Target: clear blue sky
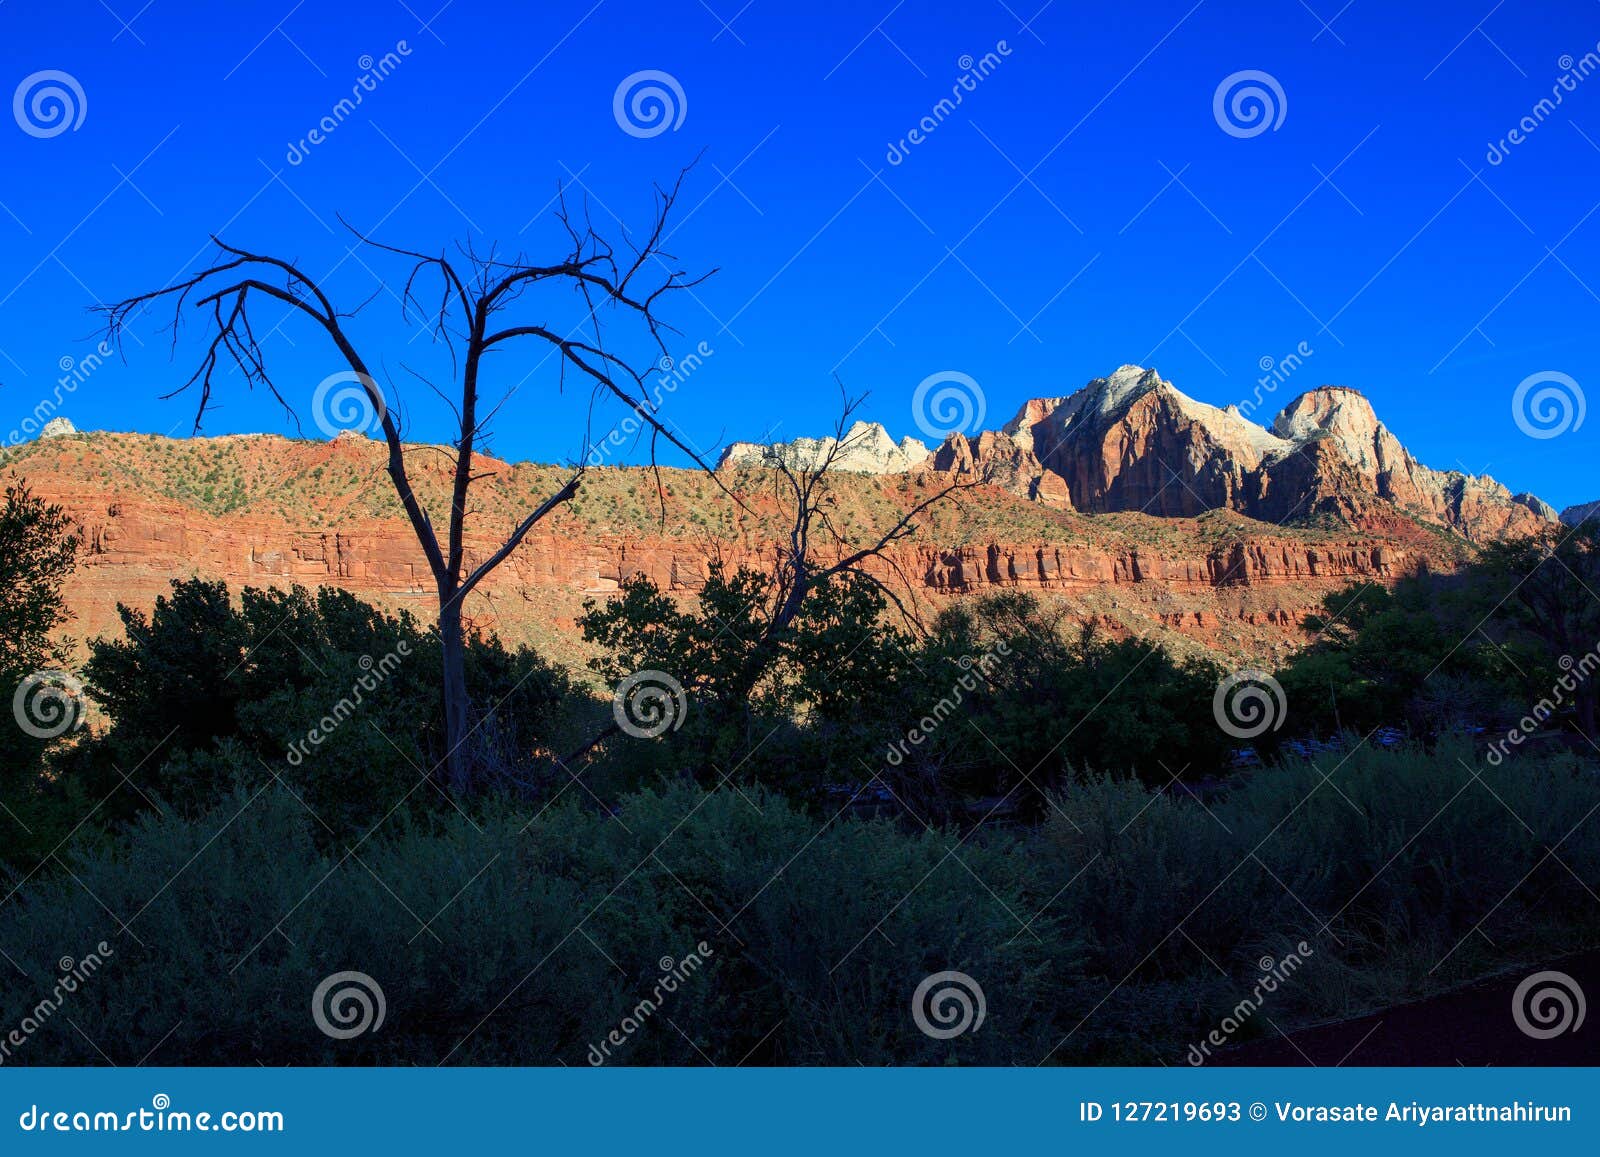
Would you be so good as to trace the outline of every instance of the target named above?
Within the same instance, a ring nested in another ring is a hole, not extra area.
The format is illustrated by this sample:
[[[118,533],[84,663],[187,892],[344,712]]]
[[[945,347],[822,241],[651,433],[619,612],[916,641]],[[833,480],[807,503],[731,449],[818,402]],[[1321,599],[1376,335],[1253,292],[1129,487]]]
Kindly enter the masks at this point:
[[[408,0],[292,1],[6,0],[0,7],[0,97],[42,69],[70,73],[87,100],[81,126],[41,138],[0,116],[0,434],[52,392],[60,361],[92,350],[89,304],[163,284],[201,261],[207,233],[296,258],[351,304],[368,296],[394,265],[348,257],[335,213],[395,243],[432,250],[453,239],[559,252],[547,205],[561,180],[580,182],[599,219],[643,220],[651,188],[703,151],[672,246],[686,268],[722,271],[672,312],[685,351],[704,340],[716,353],[669,402],[669,417],[697,442],[822,432],[836,408],[835,370],[896,436],[915,434],[910,397],[927,374],[958,369],[980,383],[995,427],[1029,396],[1066,393],[1126,362],[1153,365],[1190,395],[1219,405],[1252,397],[1261,362],[1307,344],[1314,351],[1272,402],[1323,382],[1357,386],[1425,464],[1487,472],[1559,505],[1599,497],[1600,414],[1556,438],[1531,439],[1512,421],[1511,394],[1527,375],[1555,370],[1600,391],[1600,71],[1541,115],[1533,107],[1600,38],[1600,6],[1588,0],[1507,4],[1304,0],[1107,4],[998,0],[781,4],[776,0],[614,0],[510,4]],[[138,324],[127,363],[100,368],[62,407],[78,427],[188,433],[192,403],[156,399],[193,368],[194,345],[182,341],[174,363],[153,316]],[[504,359],[490,387],[521,383],[496,425],[495,452],[512,458],[567,459],[577,451],[585,397],[557,398],[554,365]],[[407,384],[398,362],[440,365],[382,293],[357,328],[406,398],[410,437],[443,439],[446,412]],[[612,112],[618,82],[645,68],[672,74],[687,98],[681,126],[650,138],[623,132]],[[1270,73],[1286,96],[1282,124],[1251,138],[1225,133],[1212,113],[1218,82],[1247,68]],[[321,337],[294,321],[269,338],[271,366],[291,397],[307,405],[316,382],[343,367]],[[292,431],[277,405],[233,379],[204,432]],[[401,40],[410,53],[297,165],[286,154]],[[896,165],[885,155],[1001,40],[1010,53]],[[1537,126],[1492,166],[1485,152],[1532,114]]]

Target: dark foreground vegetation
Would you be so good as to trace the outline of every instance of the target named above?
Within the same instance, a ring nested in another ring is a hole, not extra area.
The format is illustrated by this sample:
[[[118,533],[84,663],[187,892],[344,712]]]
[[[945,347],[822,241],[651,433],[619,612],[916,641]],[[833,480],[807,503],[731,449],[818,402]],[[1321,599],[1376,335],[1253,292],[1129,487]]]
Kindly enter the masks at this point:
[[[47,740],[0,727],[0,857],[7,875],[0,911],[0,1032],[34,1021],[6,1063],[594,1063],[599,1044],[613,1064],[1180,1062],[1231,1013],[1230,1044],[1371,1010],[1495,971],[1600,944],[1600,826],[1592,677],[1600,634],[1600,541],[1591,529],[1488,551],[1473,571],[1336,594],[1279,682],[1287,708],[1240,759],[1241,740],[1220,726],[1215,692],[1233,671],[1171,655],[1155,643],[1082,633],[1020,594],[954,604],[922,631],[894,616],[881,587],[849,571],[820,583],[780,621],[768,576],[718,571],[689,605],[636,581],[584,620],[607,688],[647,671],[677,683],[638,716],[596,693],[582,674],[481,636],[465,645],[465,679],[482,714],[470,735],[473,791],[448,780],[435,632],[334,591],[228,591],[217,583],[179,582],[151,615],[124,612],[125,638],[94,641],[80,675],[99,716],[93,727]],[[0,522],[0,669],[7,690],[65,659],[52,642],[67,619],[57,591],[76,547],[61,513],[14,488]],[[950,969],[981,984],[987,1016],[975,1031],[941,1040],[919,1029],[910,1002],[921,979]],[[310,1016],[317,984],[346,969],[369,974],[387,999],[380,1029],[334,1040]],[[66,965],[107,945],[99,969],[42,1019],[37,1012]],[[1298,966],[1256,1013],[1237,1018],[1241,997],[1292,954]],[[664,973],[680,981],[641,1012]]]

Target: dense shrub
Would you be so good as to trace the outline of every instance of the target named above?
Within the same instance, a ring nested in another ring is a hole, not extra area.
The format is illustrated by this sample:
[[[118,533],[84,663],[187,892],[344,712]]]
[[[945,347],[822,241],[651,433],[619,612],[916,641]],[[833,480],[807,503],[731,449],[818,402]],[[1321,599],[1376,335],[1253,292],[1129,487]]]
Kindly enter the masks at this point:
[[[31,979],[0,994],[0,1024],[17,1024],[37,1002],[58,961],[107,940],[115,956],[7,1062],[121,1063],[588,1063],[591,1049],[631,1016],[635,1022],[611,1063],[1005,1063],[1129,1061],[1174,1063],[1247,992],[1264,956],[1280,957],[1304,940],[1314,950],[1296,980],[1274,994],[1270,1017],[1280,1028],[1385,1005],[1535,954],[1578,949],[1600,937],[1600,911],[1580,881],[1600,874],[1600,828],[1582,824],[1600,797],[1593,771],[1564,756],[1486,768],[1460,749],[1433,755],[1359,748],[1338,765],[1268,768],[1210,804],[1101,775],[1073,777],[1038,828],[967,832],[808,815],[761,788],[705,790],[684,785],[627,796],[613,816],[567,798],[545,809],[510,802],[424,821],[395,816],[363,842],[325,849],[307,807],[280,786],[230,796],[206,816],[145,816],[113,845],[70,856],[71,873],[29,879],[0,911],[0,940]],[[323,977],[351,969],[372,975],[387,998],[383,1028],[349,1041],[332,1041],[312,1021],[310,996]],[[987,999],[983,1027],[945,1042],[922,1033],[911,1015],[912,992],[926,976],[952,969],[974,978]],[[650,1011],[638,1007],[668,966],[705,944],[701,968]]]
[[[626,741],[612,746],[612,762],[684,768],[708,785],[720,782],[730,768],[746,765],[753,750],[764,749],[760,762],[749,766],[746,779],[759,773],[797,795],[812,793],[829,777],[821,769],[840,764],[853,769],[857,755],[876,746],[910,664],[911,638],[885,621],[886,600],[879,587],[851,571],[812,583],[792,618],[779,614],[782,598],[768,575],[743,567],[731,571],[714,563],[692,606],[685,607],[641,574],[624,580],[619,597],[602,605],[590,600],[580,624],[586,639],[606,649],[592,665],[611,687],[637,672],[661,671],[685,689],[687,710],[654,754]]]
[[[940,836],[909,837],[888,825],[848,823],[823,831],[773,795],[680,789],[631,797],[614,818],[564,804],[536,816],[507,811],[470,821],[458,815],[422,829],[400,826],[350,852],[319,851],[315,821],[290,793],[272,786],[253,799],[240,791],[205,818],[146,817],[111,850],[82,857],[68,877],[32,884],[0,912],[0,936],[33,976],[48,976],[56,958],[111,942],[115,956],[73,999],[68,1014],[89,1038],[123,1057],[169,1063],[329,1062],[582,1063],[652,988],[667,958],[703,951],[704,968],[661,1003],[659,1014],[611,1056],[622,1063],[767,1061],[1000,1059],[1043,1023],[1042,953],[1031,937],[1010,941],[1022,895],[1005,881],[1003,848],[965,852],[969,867],[997,879],[997,896],[980,904]],[[982,976],[991,1004],[985,1030],[948,1048],[920,1033],[908,1016],[910,991],[920,977],[948,967]],[[351,968],[370,973],[384,989],[388,1012],[381,1031],[338,1044],[317,1029],[310,1014],[311,993],[324,976]],[[93,1048],[63,1021],[52,1023],[18,1060],[97,1062]],[[0,1015],[19,1021],[38,998],[27,985],[7,985]],[[1071,965],[1067,941],[1055,938],[1056,968]],[[128,913],[125,935],[106,910]]]
[[[1308,642],[1277,675],[1290,704],[1292,726],[1296,732],[1327,735],[1344,728],[1364,734],[1380,726],[1400,727],[1420,736],[1437,736],[1504,715],[1512,703],[1521,701],[1533,672],[1544,671],[1538,655],[1523,646],[1508,646],[1478,628],[1489,622],[1493,604],[1484,601],[1477,579],[1446,579],[1417,575],[1389,588],[1368,581],[1325,596],[1321,611],[1305,620]]]
[[[903,683],[898,717],[878,760],[885,778],[927,808],[938,809],[940,801],[992,797],[1016,800],[1028,814],[1044,814],[1043,792],[1060,783],[1070,766],[1137,775],[1156,785],[1211,774],[1224,764],[1230,740],[1217,726],[1211,701],[1222,672],[1213,663],[1177,659],[1158,644],[1140,639],[1108,640],[1089,628],[1071,629],[1060,614],[1046,614],[1031,595],[1002,592],[947,609],[916,654],[913,675]]]
[[[729,578],[715,567],[693,610],[685,610],[643,578],[628,580],[619,599],[590,609],[582,623],[587,637],[609,649],[596,666],[610,683],[640,670],[663,670],[686,685],[689,707],[683,727],[653,746],[620,740],[606,749],[605,764],[694,769],[702,783],[719,784],[729,770],[816,804],[862,784],[891,794],[898,805],[924,820],[954,820],[1003,799],[1008,809],[1036,817],[1070,765],[1138,774],[1154,784],[1212,774],[1225,765],[1231,740],[1216,724],[1211,703],[1222,670],[1209,662],[1178,659],[1156,642],[1112,639],[1067,626],[1062,614],[1047,614],[1030,594],[1002,593],[956,605],[940,614],[925,638],[915,640],[888,621],[885,597],[873,584],[852,575],[816,587],[793,625],[781,633],[749,693],[740,692],[740,676],[761,653],[759,607],[770,595],[765,578],[742,569]]]
[[[177,581],[149,615],[120,606],[126,638],[94,641],[85,671],[90,693],[112,720],[111,727],[66,760],[64,778],[112,788],[124,772],[137,768],[137,791],[120,792],[112,806],[125,809],[157,797],[190,814],[211,808],[243,773],[248,783],[280,776],[341,839],[353,827],[375,821],[417,786],[443,756],[438,640],[407,613],[389,616],[339,589],[244,589],[236,605],[222,582]],[[525,648],[509,651],[494,637],[475,636],[469,644],[466,673],[474,696],[495,710],[471,736],[483,765],[501,776],[548,790],[558,780],[547,768],[574,691],[566,675]]]
[[[1591,515],[1576,526],[1553,525],[1530,537],[1506,539],[1486,547],[1472,576],[1484,602],[1493,601],[1492,613],[1501,634],[1512,645],[1520,645],[1540,658],[1525,685],[1534,699],[1547,692],[1557,670],[1567,671],[1573,663],[1600,653],[1600,602],[1595,593],[1600,587],[1600,520]],[[1592,743],[1600,736],[1600,683],[1586,676],[1566,688],[1577,729]]]

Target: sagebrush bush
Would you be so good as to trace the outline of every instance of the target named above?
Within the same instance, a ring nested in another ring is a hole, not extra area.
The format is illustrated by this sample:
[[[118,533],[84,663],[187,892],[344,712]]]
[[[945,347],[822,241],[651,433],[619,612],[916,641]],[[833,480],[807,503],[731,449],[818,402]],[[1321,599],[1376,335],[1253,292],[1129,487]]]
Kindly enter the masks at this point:
[[[113,841],[62,854],[70,872],[38,872],[0,908],[0,945],[28,975],[0,991],[0,1028],[20,1023],[48,989],[57,961],[108,941],[116,954],[7,1063],[166,1063],[582,1064],[629,1016],[637,1022],[603,1058],[621,1064],[1181,1062],[1186,1048],[1232,1009],[1267,958],[1311,946],[1306,967],[1273,997],[1272,1021],[1283,1028],[1404,999],[1542,953],[1576,950],[1600,937],[1600,908],[1579,881],[1600,876],[1600,829],[1584,823],[1600,798],[1594,771],[1563,755],[1488,768],[1461,750],[1384,752],[1362,747],[1340,761],[1265,768],[1227,794],[1205,801],[1091,773],[1075,776],[1036,828],[957,830],[810,813],[759,787],[706,790],[678,780],[601,809],[576,789],[543,809],[511,798],[433,814],[398,810],[369,834],[330,840],[312,803],[272,779],[254,783],[236,766],[240,786],[204,815],[147,815]],[[323,978],[351,969],[372,975],[387,998],[383,1027],[349,1041],[330,1040],[312,1020],[311,995]],[[987,1001],[983,1026],[949,1041],[926,1036],[912,1016],[912,992],[927,975],[953,969],[976,979]],[[664,970],[704,947],[702,967],[642,1017],[638,1009]]]
[[[967,877],[935,834],[912,838],[886,824],[840,823],[822,831],[777,796],[680,788],[632,797],[614,818],[562,804],[534,817],[501,808],[399,829],[355,848],[321,850],[315,817],[298,798],[276,785],[235,794],[205,818],[146,818],[111,849],[82,857],[72,873],[28,885],[0,914],[0,936],[31,975],[46,976],[57,956],[110,940],[116,956],[64,1009],[84,1035],[60,1020],[31,1042],[19,1061],[98,1063],[94,1043],[135,1061],[154,1049],[160,1063],[586,1063],[590,1050],[650,991],[663,957],[681,958],[706,943],[706,969],[672,995],[654,1021],[612,1054],[621,1063],[784,1062],[999,1059],[1044,1021],[1038,975],[1046,957],[1031,937],[1008,945],[1021,895],[1005,884],[994,849],[965,852],[969,866],[996,877],[1003,892],[976,903]],[[922,975],[953,967],[985,977],[994,1028],[946,1047],[922,1035],[908,1016],[910,992]],[[386,996],[384,1028],[348,1043],[326,1038],[311,1019],[310,996],[322,977],[352,968],[374,976]],[[36,999],[28,985],[15,985],[0,1002],[6,1019],[20,1021]],[[1056,965],[1072,959],[1061,940]]]
[[[1155,795],[1129,781],[1089,776],[1061,796],[1038,846],[1052,877],[1083,872],[1058,904],[1072,904],[1071,918],[1095,933],[1089,970],[1136,989],[1189,973],[1201,984],[1221,976],[1248,978],[1261,958],[1280,959],[1303,940],[1315,951],[1300,983],[1283,988],[1273,1013],[1307,1021],[1346,1016],[1435,992],[1512,961],[1574,951],[1600,938],[1600,909],[1584,882],[1600,878],[1600,826],[1584,822],[1600,802],[1600,779],[1593,767],[1565,754],[1490,767],[1463,742],[1447,742],[1431,753],[1416,746],[1389,752],[1362,745],[1346,756],[1265,768],[1204,807],[1180,787]],[[1237,999],[1239,984],[1230,984],[1211,1003],[1213,1022]],[[1148,1017],[1160,1004],[1133,1013]]]

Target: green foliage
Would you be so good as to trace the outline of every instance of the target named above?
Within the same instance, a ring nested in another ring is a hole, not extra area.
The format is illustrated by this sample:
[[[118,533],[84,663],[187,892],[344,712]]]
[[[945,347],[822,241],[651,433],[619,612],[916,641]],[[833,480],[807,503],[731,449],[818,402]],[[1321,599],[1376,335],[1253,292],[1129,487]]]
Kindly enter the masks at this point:
[[[63,509],[33,495],[24,481],[6,487],[3,506],[0,510],[0,672],[29,671],[61,660],[62,648],[50,636],[70,618],[61,591],[61,584],[72,571],[80,541],[75,525]]]
[[[390,616],[337,589],[245,589],[235,607],[224,583],[175,581],[149,616],[120,606],[127,638],[94,641],[86,671],[90,693],[112,719],[110,730],[75,753],[68,770],[80,781],[115,786],[122,770],[137,768],[139,792],[118,793],[114,815],[158,797],[190,815],[210,807],[231,782],[224,768],[241,762],[254,780],[277,777],[292,786],[338,838],[380,817],[411,793],[443,755],[439,644],[406,613]],[[552,736],[573,695],[569,679],[525,648],[511,652],[493,637],[473,637],[467,651],[467,677],[472,694],[496,709],[471,736],[488,766],[524,779],[541,775],[547,780]]]
[[[852,571],[813,586],[784,642],[784,706],[802,710],[807,718],[836,725],[879,717],[891,701],[892,691],[910,674],[913,639],[887,621],[887,602],[880,587]]]
[[[29,676],[66,667],[69,648],[55,634],[71,618],[62,595],[62,585],[73,569],[80,541],[76,526],[62,508],[33,495],[25,482],[7,486],[0,512],[0,712],[0,795],[0,844],[12,855],[31,855],[47,850],[66,824],[66,814],[42,774],[47,747],[68,742],[65,738],[46,740],[28,734],[10,718],[14,699]],[[62,700],[53,708],[82,711]]]
[[[1177,659],[1158,644],[1139,639],[1107,640],[1089,628],[1066,630],[1060,617],[1044,614],[1031,594],[1000,593],[947,609],[916,656],[916,674],[901,696],[905,727],[891,744],[886,777],[933,809],[949,797],[999,796],[1036,815],[1043,806],[1041,791],[1062,781],[1072,767],[1136,774],[1161,786],[1178,777],[1199,778],[1223,765],[1229,741],[1213,717],[1212,698],[1223,672],[1211,663]]]
[[[772,586],[770,577],[741,567],[729,577],[720,563],[715,563],[697,596],[698,612],[680,609],[678,602],[641,572],[623,579],[619,596],[601,604],[589,599],[579,623],[585,640],[605,648],[608,653],[590,664],[612,686],[639,670],[662,670],[674,676],[699,699],[714,700],[735,680],[752,653]]]
[[[664,956],[682,962],[704,942],[703,966],[610,1052],[614,1064],[939,1064],[1128,1061],[1174,1064],[1250,990],[1263,958],[1309,947],[1305,968],[1272,996],[1271,1019],[1283,1029],[1413,998],[1511,962],[1581,947],[1600,939],[1600,913],[1581,881],[1600,873],[1600,829],[1581,822],[1595,804],[1593,773],[1565,755],[1496,768],[1472,763],[1469,749],[1384,751],[1361,747],[1336,767],[1269,768],[1210,804],[1102,775],[1074,777],[1037,828],[968,833],[805,814],[769,791],[677,787],[627,796],[612,816],[568,798],[549,807],[507,803],[421,820],[393,816],[356,849],[326,848],[308,808],[279,785],[223,796],[209,814],[146,816],[109,846],[65,853],[73,874],[40,873],[0,909],[0,940],[31,979],[0,989],[0,1023],[18,1024],[48,988],[55,960],[108,941],[114,955],[81,991],[7,1063],[103,1063],[96,1046],[121,1063],[327,1063],[580,1064],[651,992]],[[372,975],[387,998],[382,1030],[337,1043],[314,1027],[310,994],[325,976],[352,968]],[[964,971],[986,995],[984,1026],[945,1042],[927,1037],[911,1019],[912,992],[927,975]]]
[[[602,606],[590,601],[580,622],[586,640],[604,647],[607,653],[590,664],[612,685],[638,671],[661,670],[684,685],[690,705],[684,727],[664,742],[669,752],[640,756],[636,746],[622,745],[623,758],[666,758],[699,771],[711,783],[720,779],[717,768],[745,764],[753,744],[797,723],[808,727],[806,735],[777,740],[751,770],[782,765],[781,783],[803,793],[821,782],[817,771],[824,749],[839,756],[846,747],[856,754],[875,740],[874,723],[887,710],[908,664],[909,637],[885,622],[886,601],[878,586],[851,571],[812,584],[792,619],[782,623],[777,614],[778,597],[770,577],[741,566],[730,575],[721,564],[713,564],[692,609],[685,609],[642,574],[624,580],[620,596]]]
[[[1600,526],[1587,525],[1493,544],[1457,575],[1418,574],[1387,588],[1374,582],[1357,584],[1324,598],[1321,612],[1304,623],[1312,638],[1278,675],[1289,701],[1294,728],[1326,735],[1345,728],[1364,734],[1381,725],[1400,727],[1425,738],[1486,725],[1503,728],[1551,692],[1561,674],[1583,655],[1600,648],[1600,604],[1590,592],[1600,588]],[[1593,739],[1600,688],[1591,679],[1575,679],[1564,698],[1577,729]]]
[[[1157,783],[1212,773],[1225,762],[1230,740],[1215,724],[1211,701],[1222,671],[1210,663],[1176,658],[1157,644],[1137,639],[1109,641],[1089,630],[1069,632],[1028,594],[1003,593],[948,608],[920,643],[886,622],[884,595],[875,583],[850,574],[813,587],[788,628],[769,630],[770,581],[760,574],[714,568],[693,610],[684,609],[642,576],[624,581],[621,596],[602,607],[591,603],[582,622],[586,638],[608,649],[594,665],[612,683],[640,670],[663,670],[683,683],[692,697],[688,723],[669,743],[672,757],[624,743],[612,748],[611,761],[658,759],[657,768],[740,765],[750,777],[810,798],[825,785],[880,780],[900,803],[922,818],[956,819],[977,799],[1000,797],[1034,815],[1043,804],[1042,792],[1076,766],[1137,773]]]
[[[1572,528],[1554,528],[1538,536],[1502,541],[1485,549],[1477,569],[1480,586],[1488,588],[1485,597],[1495,599],[1493,613],[1509,639],[1525,644],[1542,662],[1530,689],[1538,696],[1546,692],[1556,671],[1600,649],[1600,602],[1595,593],[1600,587],[1600,522],[1591,518]],[[1592,742],[1600,738],[1600,684],[1586,677],[1572,689],[1577,728]]]
[[[1473,628],[1487,617],[1470,585],[1457,582],[1450,587],[1438,576],[1418,576],[1401,581],[1392,590],[1376,583],[1359,583],[1324,597],[1321,614],[1309,616],[1303,625],[1313,638],[1277,675],[1289,701],[1289,716],[1295,731],[1325,735],[1347,728],[1363,735],[1382,725],[1401,727],[1423,736],[1461,728],[1497,712],[1511,690],[1508,680],[1520,659]]]
[[[121,604],[117,607],[127,638],[123,640],[94,639],[86,668],[91,694],[113,721],[109,745],[119,759],[137,762],[168,742],[176,749],[207,747],[211,739],[237,733],[235,709],[242,693],[242,680],[235,679],[253,637],[243,618],[231,604],[225,583],[196,580],[173,581],[171,594],[159,597],[150,616]]]

